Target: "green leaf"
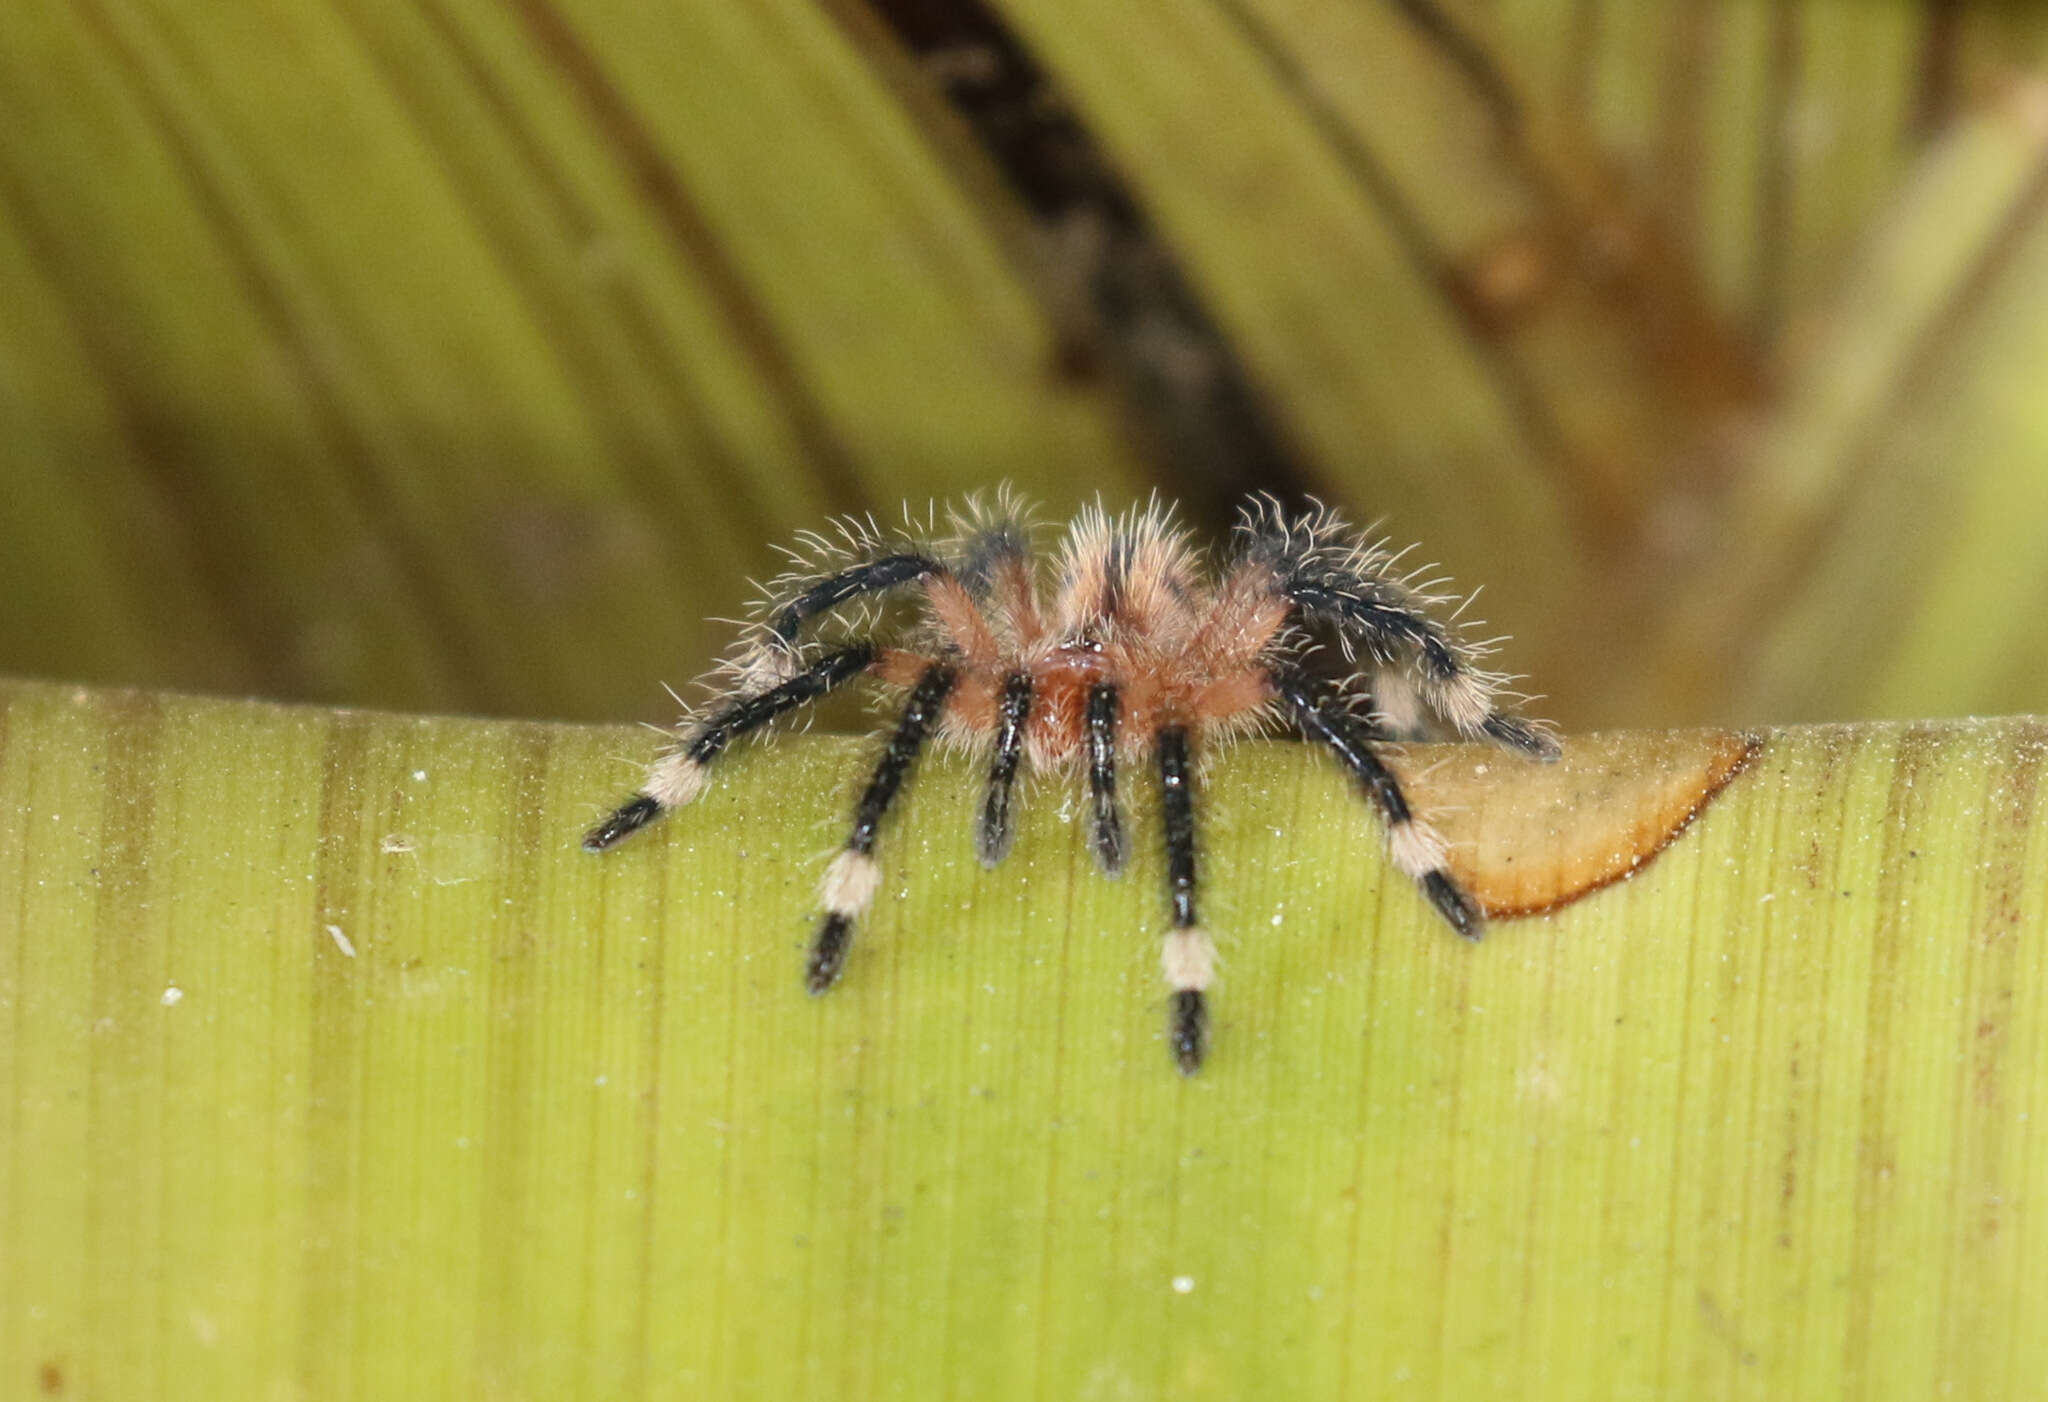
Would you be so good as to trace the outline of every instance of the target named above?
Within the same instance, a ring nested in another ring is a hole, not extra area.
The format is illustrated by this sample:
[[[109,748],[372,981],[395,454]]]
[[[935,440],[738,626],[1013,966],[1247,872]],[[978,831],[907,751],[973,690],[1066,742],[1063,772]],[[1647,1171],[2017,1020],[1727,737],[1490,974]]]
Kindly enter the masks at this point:
[[[1776,731],[1663,852],[1626,880],[1468,944],[1451,938],[1382,858],[1376,825],[1333,768],[1297,745],[1251,743],[1218,757],[1201,782],[1206,918],[1226,941],[1212,1063],[1183,1081],[1164,1052],[1156,951],[1165,903],[1149,802],[1134,805],[1140,855],[1120,882],[1093,873],[1055,781],[1033,784],[1016,853],[992,874],[970,857],[975,767],[935,755],[882,842],[887,882],[840,987],[818,1000],[800,989],[815,878],[838,840],[871,740],[787,739],[735,752],[700,803],[604,859],[576,850],[581,828],[626,788],[654,742],[633,732],[323,711],[12,683],[0,700],[0,1391],[89,1396],[617,1396],[1332,1397],[1414,1389],[1452,1397],[2021,1396],[2048,1370],[2047,1226],[2048,976],[2035,932],[2048,904],[2048,827],[2038,801],[2048,728],[2025,720]],[[1562,812],[1523,781],[1582,794],[1572,821],[1516,860],[1634,830],[1627,778],[1670,771],[1695,742],[1642,735],[1577,741],[1557,771],[1452,749],[1416,752],[1449,822],[1503,834]]]

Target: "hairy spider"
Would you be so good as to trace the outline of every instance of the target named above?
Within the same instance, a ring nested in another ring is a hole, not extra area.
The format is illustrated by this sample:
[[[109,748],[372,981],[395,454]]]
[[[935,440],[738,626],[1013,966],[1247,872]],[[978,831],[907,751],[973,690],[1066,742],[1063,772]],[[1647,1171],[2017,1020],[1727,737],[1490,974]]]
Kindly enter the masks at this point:
[[[1395,570],[1398,558],[1322,506],[1294,512],[1261,495],[1242,505],[1229,549],[1212,573],[1159,502],[1112,519],[1099,505],[1082,511],[1064,536],[1049,599],[1041,593],[1027,512],[1007,492],[949,511],[950,533],[882,533],[871,521],[840,523],[837,541],[810,533],[792,571],[771,584],[730,660],[709,679],[716,701],[682,725],[677,746],[654,762],[639,792],[585,835],[584,848],[600,852],[703,792],[710,766],[731,742],[867,673],[903,696],[898,720],[855,807],[850,836],[822,877],[822,918],[808,955],[807,987],[827,991],[844,968],[856,921],[869,909],[882,879],[874,854],[880,826],[929,737],[987,755],[987,781],[973,836],[980,862],[992,868],[1012,846],[1012,792],[1021,765],[1086,773],[1089,844],[1104,873],[1120,872],[1128,849],[1116,791],[1120,763],[1150,760],[1160,785],[1170,916],[1161,959],[1170,995],[1169,1046],[1183,1074],[1199,1069],[1207,1044],[1205,993],[1214,976],[1214,944],[1198,923],[1194,757],[1201,749],[1256,731],[1290,726],[1335,754],[1385,820],[1391,858],[1460,936],[1481,934],[1481,910],[1445,869],[1443,839],[1412,808],[1379,753],[1384,742],[1429,733],[1433,724],[1546,760],[1559,752],[1546,731],[1497,708],[1501,678],[1478,668],[1485,646],[1467,642],[1424,610],[1446,601]]]

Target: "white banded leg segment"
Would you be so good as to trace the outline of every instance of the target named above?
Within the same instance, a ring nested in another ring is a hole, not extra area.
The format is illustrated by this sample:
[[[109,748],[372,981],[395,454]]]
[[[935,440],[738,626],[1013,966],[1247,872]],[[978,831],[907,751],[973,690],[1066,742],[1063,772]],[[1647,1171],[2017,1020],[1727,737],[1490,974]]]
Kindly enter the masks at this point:
[[[664,756],[653,765],[641,790],[587,833],[581,843],[586,851],[602,852],[674,809],[690,803],[702,793],[708,781],[706,766],[687,749]]]
[[[1386,822],[1391,858],[1397,868],[1416,882],[1433,905],[1460,936],[1479,938],[1484,919],[1478,906],[1445,870],[1445,846],[1440,834],[1414,815],[1396,778],[1379,757],[1374,737],[1345,707],[1342,697],[1298,668],[1279,666],[1269,672],[1274,687],[1308,737],[1323,744],[1345,765]]]
[[[1170,1048],[1180,1073],[1189,1076],[1200,1068],[1206,1053],[1208,1022],[1205,993],[1214,976],[1215,956],[1213,941],[1197,924],[1196,903],[1197,851],[1191,740],[1185,727],[1169,723],[1155,735],[1169,894],[1174,928],[1167,934],[1162,950],[1162,969],[1172,992],[1168,1031]]]
[[[1375,723],[1389,736],[1396,739],[1420,739],[1426,736],[1426,714],[1423,700],[1410,679],[1392,668],[1382,668],[1375,673],[1372,684],[1372,697]]]
[[[806,986],[815,995],[827,991],[839,977],[849,952],[856,921],[869,910],[880,883],[880,873],[872,854],[883,819],[899,793],[959,676],[950,663],[936,662],[928,665],[906,700],[897,725],[857,805],[847,845],[828,868],[821,884],[820,899],[825,912],[808,957]]]
[[[840,851],[828,868],[821,883],[820,903],[825,913],[814,939],[808,963],[806,981],[808,990],[816,995],[830,988],[843,968],[856,921],[869,910],[880,883],[880,868],[871,855],[851,848]]]
[[[1164,938],[1161,955],[1162,971],[1170,990],[1176,993],[1206,991],[1214,980],[1216,957],[1214,941],[1206,931],[1198,927],[1172,929]]]
[[[1467,670],[1430,683],[1427,688],[1428,703],[1462,736],[1473,739],[1484,739],[1545,762],[1557,759],[1562,752],[1555,738],[1542,728],[1496,709],[1493,683],[1480,674]]]
[[[777,640],[773,643],[758,645],[748,651],[734,668],[738,683],[735,689],[742,693],[763,693],[789,681],[801,671],[800,657],[794,648]]]
[[[1404,875],[1419,880],[1430,872],[1444,869],[1447,850],[1444,840],[1434,828],[1422,819],[1409,816],[1404,820],[1391,823],[1388,828],[1389,853],[1394,864]]]
[[[1491,687],[1477,672],[1462,670],[1445,677],[1429,679],[1425,684],[1426,697],[1433,709],[1461,735],[1476,738],[1482,734],[1485,721],[1493,712]]]
[[[587,833],[581,843],[586,851],[602,852],[673,810],[686,805],[700,796],[709,781],[706,765],[692,754],[692,747],[664,756],[651,767],[641,790]]]
[[[871,643],[857,642],[822,655],[812,664],[765,691],[738,697],[692,728],[681,748],[656,762],[639,792],[588,832],[581,843],[588,852],[603,852],[673,809],[695,800],[705,789],[709,766],[735,738],[760,728],[785,713],[808,705],[865,670],[876,657]]]
[[[1483,915],[1475,901],[1457,883],[1446,867],[1447,846],[1440,834],[1428,823],[1412,816],[1388,825],[1389,857],[1398,870],[1417,882],[1436,909],[1461,936],[1475,940],[1483,934]]]
[[[871,855],[846,848],[836,855],[821,881],[820,905],[827,914],[856,919],[868,911],[879,888],[881,876],[878,863]]]
[[[642,794],[652,799],[664,809],[680,808],[692,802],[701,795],[707,785],[709,776],[707,766],[685,750],[665,756],[651,767]]]
[[[1216,957],[1213,941],[1205,930],[1192,926],[1173,929],[1165,937],[1162,948],[1162,969],[1170,989],[1169,1044],[1177,1067],[1184,1076],[1198,1072],[1205,1058],[1208,1035],[1208,1016],[1205,993],[1214,978]]]

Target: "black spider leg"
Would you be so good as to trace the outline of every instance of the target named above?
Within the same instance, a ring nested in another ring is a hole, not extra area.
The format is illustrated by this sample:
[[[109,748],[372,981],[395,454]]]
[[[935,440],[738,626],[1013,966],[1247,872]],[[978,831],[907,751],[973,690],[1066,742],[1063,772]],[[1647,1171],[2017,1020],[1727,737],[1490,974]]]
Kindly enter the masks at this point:
[[[874,645],[862,641],[828,654],[764,690],[733,701],[691,733],[683,748],[655,763],[639,793],[587,833],[582,846],[593,852],[607,849],[674,808],[690,801],[702,790],[706,767],[734,737],[755,729],[791,709],[812,702],[872,664]],[[797,661],[796,644],[804,622],[857,597],[884,592],[946,570],[938,559],[915,552],[899,552],[810,580],[769,622],[762,654],[780,654],[770,673]]]
[[[855,921],[868,909],[879,883],[879,873],[872,854],[881,822],[900,791],[959,676],[954,666],[945,661],[928,665],[907,698],[896,727],[858,803],[847,844],[827,872],[821,899],[826,910],[809,953],[806,982],[811,993],[822,994],[836,981],[847,957]]]
[[[703,770],[736,738],[758,728],[792,710],[811,703],[865,670],[875,660],[875,646],[864,641],[827,653],[795,676],[764,692],[729,703],[694,730],[681,750],[658,763],[644,788],[586,834],[581,845],[590,852],[604,851],[685,801],[701,787]]]
[[[1205,991],[1213,975],[1214,952],[1209,936],[1198,928],[1195,899],[1197,851],[1189,735],[1183,726],[1169,725],[1158,730],[1155,741],[1161,790],[1164,840],[1173,929],[1167,936],[1162,962],[1172,991],[1169,1015],[1168,1043],[1180,1072],[1189,1076],[1200,1069],[1206,1050],[1208,1026]]]
[[[1492,710],[1481,724],[1481,732],[1487,738],[1507,748],[1516,750],[1533,758],[1547,762],[1556,761],[1563,751],[1555,737],[1519,718]]]
[[[1362,575],[1330,571],[1317,579],[1297,575],[1282,578],[1281,591],[1306,618],[1326,620],[1351,642],[1385,665],[1409,655],[1433,697],[1474,695],[1473,709],[1486,708],[1476,722],[1460,722],[1456,716],[1447,716],[1459,731],[1486,738],[1539,760],[1555,760],[1561,752],[1554,738],[1535,726],[1495,709],[1478,675],[1450,642],[1441,625],[1407,606],[1387,598],[1385,586]]]
[[[1282,593],[1309,616],[1329,619],[1381,661],[1391,661],[1413,648],[1427,676],[1446,681],[1462,672],[1464,667],[1438,625],[1409,609],[1373,596],[1382,592],[1381,587],[1359,575],[1338,575],[1318,581],[1296,575],[1282,579]]]
[[[1292,603],[1302,623],[1321,622],[1336,630],[1348,655],[1362,650],[1384,669],[1410,668],[1422,703],[1463,736],[1488,739],[1542,761],[1558,758],[1558,742],[1541,728],[1500,712],[1494,703],[1492,680],[1476,670],[1442,625],[1418,608],[1400,583],[1356,566],[1347,528],[1322,512],[1289,513],[1269,496],[1246,505],[1235,531],[1240,559],[1270,570],[1277,593]]]
[[[936,558],[911,551],[884,556],[814,580],[776,613],[768,626],[773,637],[783,646],[794,644],[805,621],[856,597],[883,592],[946,569]]]
[[[1441,863],[1440,841],[1426,824],[1415,816],[1396,778],[1378,757],[1371,729],[1348,711],[1339,695],[1295,666],[1276,666],[1269,669],[1271,683],[1304,733],[1333,752],[1382,813],[1397,865],[1418,884],[1438,911],[1462,937],[1477,939],[1483,932],[1483,916],[1475,900],[1458,885]]]
[[[1006,678],[999,703],[996,745],[989,771],[985,800],[977,821],[975,840],[978,858],[984,867],[993,868],[1007,855],[1015,836],[1010,814],[1013,786],[1024,748],[1025,727],[1033,700],[1033,685],[1029,673],[1017,670]]]
[[[1116,738],[1121,709],[1120,690],[1114,683],[1100,682],[1092,686],[1086,700],[1085,720],[1088,758],[1088,775],[1092,806],[1090,843],[1099,868],[1107,875],[1118,875],[1125,864],[1126,844],[1116,796]]]

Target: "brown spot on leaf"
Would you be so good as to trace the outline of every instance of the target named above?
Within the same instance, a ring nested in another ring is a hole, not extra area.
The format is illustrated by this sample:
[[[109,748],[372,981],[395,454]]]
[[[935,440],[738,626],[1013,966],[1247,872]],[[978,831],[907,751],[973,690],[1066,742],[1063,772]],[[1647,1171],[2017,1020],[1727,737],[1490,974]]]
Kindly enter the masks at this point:
[[[58,1362],[49,1359],[40,1365],[38,1376],[39,1386],[45,1395],[58,1395],[63,1392],[65,1384],[64,1374]]]
[[[1451,844],[1450,869],[1492,916],[1518,916],[1556,909],[1636,871],[1666,847],[1759,750],[1761,738],[1738,732],[1702,730],[1669,733],[1619,732],[1570,738],[1556,764],[1536,764],[1497,752],[1464,747],[1417,746],[1394,764],[1418,810],[1428,814]]]

